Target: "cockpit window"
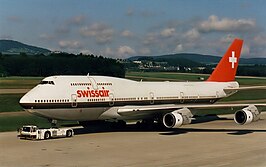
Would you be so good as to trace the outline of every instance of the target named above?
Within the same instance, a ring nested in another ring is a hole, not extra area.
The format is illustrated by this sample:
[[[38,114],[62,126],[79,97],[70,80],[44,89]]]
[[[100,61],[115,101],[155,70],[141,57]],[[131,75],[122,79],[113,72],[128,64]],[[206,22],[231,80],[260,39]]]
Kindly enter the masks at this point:
[[[46,84],[55,85],[53,81],[41,81],[40,84],[42,85]]]

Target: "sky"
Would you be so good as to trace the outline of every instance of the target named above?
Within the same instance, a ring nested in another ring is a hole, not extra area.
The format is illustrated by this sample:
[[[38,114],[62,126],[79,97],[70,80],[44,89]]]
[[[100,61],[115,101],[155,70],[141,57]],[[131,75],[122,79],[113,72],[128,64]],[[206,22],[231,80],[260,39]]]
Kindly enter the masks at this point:
[[[195,53],[222,56],[234,38],[239,38],[244,39],[244,46],[242,50],[243,57],[266,57],[266,0],[77,0],[0,0],[0,39],[10,39],[36,46],[47,48],[53,51],[63,51],[73,53],[79,53],[101,55],[105,57],[118,58],[125,58],[142,55],[150,56],[179,53]]]

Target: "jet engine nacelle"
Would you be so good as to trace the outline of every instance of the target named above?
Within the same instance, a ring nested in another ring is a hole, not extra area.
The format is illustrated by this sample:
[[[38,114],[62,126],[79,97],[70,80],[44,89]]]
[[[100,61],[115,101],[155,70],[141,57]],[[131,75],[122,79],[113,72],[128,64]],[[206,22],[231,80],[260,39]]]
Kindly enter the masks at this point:
[[[234,121],[238,124],[240,125],[249,124],[252,122],[259,120],[260,116],[260,112],[258,111],[257,107],[253,105],[249,105],[248,107],[244,108],[243,109],[236,112],[234,116]]]
[[[170,128],[177,128],[181,126],[182,125],[190,124],[191,122],[191,117],[193,116],[190,110],[186,108],[182,108],[184,109],[181,109],[174,111],[170,113],[165,114],[163,118],[163,123],[165,127]]]

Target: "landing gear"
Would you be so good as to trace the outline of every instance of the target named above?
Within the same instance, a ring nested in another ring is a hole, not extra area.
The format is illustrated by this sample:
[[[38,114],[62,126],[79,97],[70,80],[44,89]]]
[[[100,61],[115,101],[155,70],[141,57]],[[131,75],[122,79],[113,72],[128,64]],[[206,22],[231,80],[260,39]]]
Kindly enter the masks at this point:
[[[141,121],[138,121],[136,124],[138,128],[145,128],[146,130],[146,128],[150,129],[153,128],[154,124],[154,120],[152,119],[145,119]]]
[[[126,126],[126,122],[122,120],[118,120],[117,122],[110,122],[111,126],[111,127],[118,128],[125,128]]]
[[[138,128],[151,129],[165,129],[165,125],[164,127],[163,122],[161,118],[157,118],[153,119],[145,119],[141,121],[138,121],[136,124]]]

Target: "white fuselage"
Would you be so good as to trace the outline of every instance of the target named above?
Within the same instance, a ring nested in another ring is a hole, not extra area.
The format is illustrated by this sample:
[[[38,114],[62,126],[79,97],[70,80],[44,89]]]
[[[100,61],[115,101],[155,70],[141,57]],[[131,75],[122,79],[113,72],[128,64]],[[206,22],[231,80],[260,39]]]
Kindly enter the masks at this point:
[[[225,93],[224,89],[229,88],[238,88],[240,85],[236,82],[140,82],[124,79],[112,77],[98,76],[52,76],[44,79],[41,83],[31,90],[20,100],[20,104],[28,111],[37,115],[52,119],[71,120],[84,121],[88,120],[125,119],[132,119],[132,118],[119,115],[117,112],[121,107],[128,106],[148,106],[159,105],[182,104],[190,103],[201,104],[211,104],[220,99],[228,96],[235,92]]]

